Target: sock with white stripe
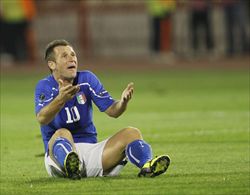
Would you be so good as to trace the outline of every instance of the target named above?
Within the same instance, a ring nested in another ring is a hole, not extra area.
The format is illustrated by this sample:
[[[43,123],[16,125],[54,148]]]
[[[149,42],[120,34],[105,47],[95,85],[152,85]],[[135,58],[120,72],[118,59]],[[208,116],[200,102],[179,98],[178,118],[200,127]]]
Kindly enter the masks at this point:
[[[52,149],[53,155],[54,157],[60,165],[62,167],[64,167],[64,161],[68,153],[70,153],[73,149],[73,148],[71,144],[67,139],[62,137],[58,137],[55,141]]]
[[[148,161],[152,159],[152,152],[151,147],[149,144],[142,140],[136,140],[127,145],[125,152],[127,157],[128,157],[129,161],[135,165],[140,168],[142,168],[144,164]]]

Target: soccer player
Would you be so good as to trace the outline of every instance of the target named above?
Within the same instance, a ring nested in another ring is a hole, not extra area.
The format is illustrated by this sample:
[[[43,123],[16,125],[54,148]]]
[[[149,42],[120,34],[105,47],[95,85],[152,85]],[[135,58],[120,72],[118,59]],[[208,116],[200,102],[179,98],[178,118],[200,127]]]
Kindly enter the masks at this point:
[[[116,118],[120,116],[126,109],[128,103],[132,97],[134,89],[133,83],[129,83],[122,93],[120,100],[115,101],[105,89],[96,76],[91,71],[78,71],[78,65],[76,53],[70,43],[64,40],[55,40],[48,44],[45,54],[45,59],[50,70],[51,74],[47,77],[39,81],[35,90],[35,110],[37,119],[40,124],[45,150],[45,166],[49,175],[55,177],[62,177],[74,179],[79,179],[83,177],[112,176],[118,175],[122,168],[127,163],[127,159],[140,169],[138,176],[155,177],[165,172],[170,164],[170,158],[166,155],[161,155],[152,159],[152,153],[150,145],[143,140],[141,133],[137,128],[129,127],[120,130],[114,135],[103,141],[97,143],[97,132],[92,120],[92,102],[98,107],[101,112],[105,112],[108,116]]]

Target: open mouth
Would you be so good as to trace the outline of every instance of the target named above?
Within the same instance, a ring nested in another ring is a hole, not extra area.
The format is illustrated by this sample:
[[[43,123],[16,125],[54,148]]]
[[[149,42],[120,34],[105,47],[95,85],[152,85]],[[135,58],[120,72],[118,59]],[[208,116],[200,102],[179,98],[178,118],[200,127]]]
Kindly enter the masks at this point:
[[[76,66],[74,65],[70,65],[66,68],[71,70],[72,69],[76,69]]]

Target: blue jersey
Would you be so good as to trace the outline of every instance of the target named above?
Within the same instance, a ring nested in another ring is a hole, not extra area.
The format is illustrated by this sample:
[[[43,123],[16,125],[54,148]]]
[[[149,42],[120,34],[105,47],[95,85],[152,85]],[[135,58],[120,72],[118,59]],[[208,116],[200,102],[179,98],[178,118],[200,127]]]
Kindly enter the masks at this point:
[[[80,84],[80,91],[76,94],[74,98],[66,102],[64,106],[51,122],[47,125],[41,125],[41,131],[43,139],[45,150],[47,152],[48,142],[57,129],[65,128],[71,131],[73,138],[75,143],[81,142],[90,143],[97,143],[97,132],[92,120],[92,100],[102,113],[104,111],[114,103],[114,100],[104,88],[100,81],[98,79],[92,72],[86,71],[81,72],[77,72],[77,75],[74,81],[73,85]],[[59,93],[59,86],[58,84],[52,75],[51,75],[39,81],[36,87],[35,94],[35,109],[36,115],[43,108],[51,102]]]

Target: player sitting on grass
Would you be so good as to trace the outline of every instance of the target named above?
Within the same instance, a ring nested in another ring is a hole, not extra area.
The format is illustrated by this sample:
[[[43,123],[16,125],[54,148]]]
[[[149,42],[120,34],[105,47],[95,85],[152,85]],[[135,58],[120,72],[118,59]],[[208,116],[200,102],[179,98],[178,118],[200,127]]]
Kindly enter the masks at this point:
[[[165,173],[171,161],[167,155],[163,155],[153,158],[150,145],[144,141],[140,132],[137,128],[131,127],[126,127],[104,141],[97,143],[97,132],[92,120],[92,102],[94,102],[101,112],[104,112],[111,117],[117,118],[125,111],[128,103],[132,97],[134,89],[133,83],[129,83],[122,93],[120,100],[116,101],[112,98],[95,75],[88,71],[77,71],[78,65],[76,53],[68,42],[64,40],[55,40],[48,44],[45,54],[45,59],[52,74],[39,81],[36,87],[35,94],[35,108],[37,120],[40,124],[45,150],[45,163],[46,169],[49,175],[55,177],[65,177],[73,179],[79,179],[83,177],[110,176],[118,175],[122,167],[127,163],[127,159],[141,169],[138,176],[145,176],[152,177]]]

